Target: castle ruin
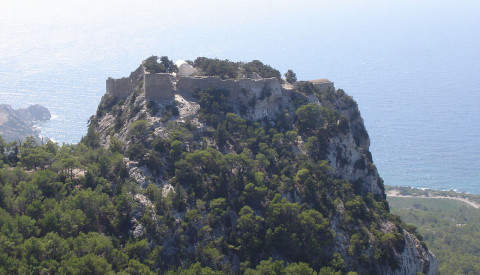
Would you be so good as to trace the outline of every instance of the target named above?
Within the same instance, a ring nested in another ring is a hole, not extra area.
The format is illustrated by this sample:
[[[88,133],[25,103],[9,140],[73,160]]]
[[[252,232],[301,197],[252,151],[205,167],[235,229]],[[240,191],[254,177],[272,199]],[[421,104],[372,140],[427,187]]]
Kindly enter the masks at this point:
[[[177,76],[167,73],[150,73],[142,65],[129,75],[131,76],[117,79],[109,78],[106,81],[106,93],[120,99],[125,99],[136,90],[143,88],[145,92],[145,98],[150,101],[163,102],[169,102],[174,101],[176,93],[186,98],[192,98],[193,92],[197,89],[207,89],[213,87],[220,89],[224,89],[230,92],[227,101],[234,104],[234,108],[240,108],[240,106],[249,104],[252,98],[263,98],[257,104],[254,114],[251,114],[252,117],[261,117],[278,112],[278,107],[281,103],[283,97],[287,98],[295,88],[289,84],[282,84],[280,80],[276,78],[256,78],[224,79],[214,76]],[[326,79],[311,80],[313,85],[321,91],[334,90],[334,83]]]

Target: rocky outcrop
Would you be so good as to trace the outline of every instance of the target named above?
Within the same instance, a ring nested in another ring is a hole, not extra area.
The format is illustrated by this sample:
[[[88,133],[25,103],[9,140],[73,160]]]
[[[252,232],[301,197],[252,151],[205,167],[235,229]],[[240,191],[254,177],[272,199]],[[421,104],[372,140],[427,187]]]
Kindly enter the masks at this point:
[[[399,263],[401,267],[401,273],[397,272],[396,274],[418,274],[419,271],[425,274],[431,275],[438,274],[438,261],[434,255],[422,245],[420,241],[412,234],[404,230],[403,231],[405,242],[405,249],[398,255]]]
[[[0,104],[0,135],[8,142],[22,140],[29,136],[33,136],[38,140],[40,139],[39,135],[40,131],[36,128],[34,126],[37,122],[49,120],[51,115],[47,108],[40,105],[33,105],[28,107],[15,110],[10,105]]]
[[[107,93],[120,101],[102,116],[98,118],[96,128],[103,146],[107,147],[112,136],[122,141],[126,149],[134,140],[130,131],[136,120],[146,120],[149,134],[143,140],[151,146],[154,137],[168,138],[171,130],[169,127],[176,122],[187,122],[195,126],[195,134],[203,136],[202,143],[185,142],[186,148],[216,146],[215,141],[211,134],[213,130],[199,118],[200,112],[200,99],[194,96],[196,90],[206,90],[212,88],[228,91],[225,101],[234,113],[245,120],[260,123],[268,123],[277,119],[281,116],[290,123],[296,124],[296,108],[306,103],[314,103],[327,108],[339,116],[337,124],[347,123],[345,127],[324,139],[325,153],[322,159],[328,163],[335,178],[345,180],[351,183],[356,194],[366,197],[373,196],[378,203],[386,203],[383,182],[378,173],[369,150],[370,140],[356,102],[342,90],[335,90],[333,83],[327,80],[318,80],[305,84],[311,89],[308,93],[298,85],[283,83],[277,78],[263,78],[221,79],[217,77],[174,77],[167,74],[149,74],[141,67],[128,78],[117,80],[107,79]],[[397,240],[391,248],[389,256],[395,264],[380,262],[368,268],[358,267],[360,273],[393,274],[413,274],[420,272],[427,274],[438,274],[438,263],[433,254],[412,234],[384,218],[377,217],[377,222],[381,227],[381,234],[396,236]],[[335,241],[328,253],[339,253],[350,267],[355,266],[355,257],[349,249],[353,232],[369,229],[369,224],[345,229],[342,224],[345,205],[340,200],[331,219],[330,227],[335,234]],[[160,173],[152,171],[146,165],[133,161],[127,161],[131,177],[144,187],[150,184],[155,184],[167,190],[173,189],[169,179]],[[371,232],[365,244],[365,254],[373,260],[380,241]],[[291,153],[304,153],[307,140],[299,134],[296,139]],[[285,194],[290,201],[297,201],[295,194]],[[137,225],[134,231],[137,235],[143,230],[141,225]],[[171,112],[172,107],[178,110],[177,115]],[[125,82],[125,88],[120,84]],[[143,77],[143,87],[141,81]]]
[[[402,243],[395,246],[393,245],[389,247],[393,256],[396,261],[396,266],[386,264],[378,263],[365,269],[364,267],[357,267],[356,271],[362,274],[379,274],[406,275],[424,273],[422,274],[433,275],[438,274],[438,261],[434,255],[420,242],[416,236],[403,229],[400,229],[403,239]],[[336,232],[336,239],[333,251],[342,255],[347,262],[354,259],[349,256],[348,245],[351,241],[348,232],[341,226],[341,217],[344,210],[343,204],[336,207],[340,214],[333,217],[331,224],[333,231]],[[383,229],[382,231],[386,233],[399,231],[398,229],[392,222],[386,221],[382,225]],[[363,252],[367,255],[373,256],[374,250],[370,247]],[[353,263],[346,263],[350,265]]]
[[[38,104],[34,105],[32,105],[26,108],[26,109],[22,108],[17,110],[18,113],[22,116],[25,121],[29,121],[36,122],[49,120],[51,119],[51,115],[48,109]]]

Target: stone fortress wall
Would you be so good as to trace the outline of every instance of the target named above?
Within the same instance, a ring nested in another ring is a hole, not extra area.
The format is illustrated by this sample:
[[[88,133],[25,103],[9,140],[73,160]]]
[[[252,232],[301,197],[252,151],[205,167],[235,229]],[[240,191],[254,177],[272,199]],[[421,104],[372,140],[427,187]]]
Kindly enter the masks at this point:
[[[149,73],[144,71],[143,78],[143,83],[145,92],[145,96],[147,100],[159,101],[160,102],[173,100],[175,95],[174,90],[174,83],[171,74],[167,73]]]
[[[252,98],[263,98],[258,102],[253,114],[248,115],[254,117],[260,117],[271,114],[278,111],[278,107],[283,97],[288,97],[295,88],[291,85],[283,85],[277,78],[267,78],[253,79],[249,78],[233,79],[228,79],[224,80],[218,77],[210,76],[184,76],[176,77],[168,73],[148,73],[141,64],[138,69],[131,73],[129,77],[116,79],[108,78],[106,82],[106,92],[114,97],[124,99],[138,89],[142,81],[146,99],[161,102],[173,101],[176,93],[186,98],[191,98],[193,92],[197,89],[207,89],[213,87],[230,91],[227,101],[238,108],[242,105],[247,105]],[[324,79],[320,79],[311,81],[315,86],[321,90],[325,90],[334,89],[334,83]]]
[[[262,98],[262,100],[255,100],[255,108],[252,108],[246,116],[253,119],[257,119],[277,113],[281,104],[283,93],[282,85],[279,80],[275,78],[255,79],[247,78],[222,80],[218,77],[208,76],[203,77],[180,77],[176,83],[176,92],[186,98],[189,98],[195,89],[207,89],[213,87],[220,89],[224,89],[230,91],[227,100],[233,107],[235,113],[240,113],[240,109],[242,105],[247,106],[252,99],[257,99]]]
[[[203,77],[181,77],[176,81],[176,86],[178,93],[187,96],[196,89],[207,89],[213,87],[230,91],[229,100],[235,101],[238,97],[242,98],[245,97],[250,98],[253,96],[259,97],[263,89],[269,89],[272,95],[270,96],[278,97],[282,97],[281,85],[278,79],[274,78],[268,78],[255,80],[249,78],[221,80],[219,77],[209,76]]]
[[[109,77],[106,81],[106,93],[111,95],[117,98],[124,99],[131,95],[138,86],[143,79],[144,75],[144,70],[143,66],[139,66],[136,70],[131,73],[129,77],[124,77],[117,79]]]
[[[132,82],[130,78],[126,77],[116,79],[109,77],[106,81],[106,88],[107,94],[110,94],[117,98],[121,98],[124,99],[128,97],[133,91],[135,87],[134,87]]]

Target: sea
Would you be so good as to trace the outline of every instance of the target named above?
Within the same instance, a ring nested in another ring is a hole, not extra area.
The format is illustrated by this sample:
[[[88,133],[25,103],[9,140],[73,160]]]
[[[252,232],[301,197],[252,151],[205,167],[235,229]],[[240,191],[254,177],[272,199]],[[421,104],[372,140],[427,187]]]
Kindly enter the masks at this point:
[[[51,120],[39,125],[42,135],[61,143],[77,143],[87,131],[87,121],[93,115],[103,94],[107,77],[124,77],[137,68],[142,60],[152,55],[167,56],[171,59],[193,60],[200,56],[238,61],[260,60],[284,73],[291,68],[300,80],[328,78],[356,100],[371,140],[371,151],[380,175],[388,185],[449,190],[480,194],[480,2],[476,0],[386,0],[245,1],[122,1],[56,1],[3,0],[0,15],[0,104],[9,104],[16,108],[38,103],[48,108],[53,116]]]

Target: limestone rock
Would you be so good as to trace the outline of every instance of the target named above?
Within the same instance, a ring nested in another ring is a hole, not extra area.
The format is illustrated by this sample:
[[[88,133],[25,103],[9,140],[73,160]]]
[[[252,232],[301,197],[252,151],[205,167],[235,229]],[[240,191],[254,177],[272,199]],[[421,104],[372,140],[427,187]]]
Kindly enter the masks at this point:
[[[314,103],[327,108],[339,116],[338,123],[346,123],[347,127],[325,140],[325,154],[324,159],[332,169],[333,176],[351,183],[357,194],[364,196],[372,196],[378,201],[383,202],[385,198],[383,183],[374,164],[369,148],[370,140],[356,102],[342,90],[335,90],[334,83],[324,79],[311,81],[309,85],[314,87],[315,92],[307,93],[301,90],[297,84],[292,85],[275,78],[260,78],[257,74],[250,78],[226,79],[210,76],[188,76],[146,73],[142,66],[127,78],[117,80],[111,79],[107,80],[107,93],[122,102],[98,119],[96,128],[103,146],[107,147],[111,136],[122,140],[126,150],[134,141],[129,131],[132,124],[141,119],[148,122],[148,134],[145,141],[151,146],[154,137],[168,138],[170,131],[169,125],[178,122],[187,122],[195,126],[192,135],[200,133],[205,139],[197,144],[185,142],[186,151],[195,146],[200,147],[216,146],[215,139],[207,137],[213,130],[199,118],[200,108],[199,99],[193,95],[196,90],[214,88],[228,91],[226,102],[234,113],[246,120],[262,123],[268,123],[283,114],[290,123],[295,123],[295,111],[299,104]],[[438,274],[438,263],[435,257],[414,235],[385,219],[377,218],[384,234],[401,232],[405,244],[391,249],[398,266],[394,267],[384,262],[370,268],[379,274],[414,274],[419,271],[428,274]],[[349,266],[354,266],[355,259],[348,252],[351,233],[362,228],[343,228],[341,223],[345,209],[341,200],[336,206],[336,211],[330,219],[330,229],[335,232],[335,243],[325,253],[339,253]],[[153,183],[162,188],[164,197],[174,190],[170,180],[160,172],[151,170],[145,164],[127,160],[130,177],[135,180],[143,187]],[[366,254],[373,260],[375,251],[375,237],[371,235],[366,244]],[[305,141],[298,135],[292,153],[305,153]],[[293,202],[301,200],[296,194],[285,194],[285,198]],[[143,234],[143,228],[137,223],[133,232],[136,237]],[[183,213],[173,213],[179,223],[182,218]],[[168,113],[173,108],[178,109],[176,114]],[[365,273],[370,271],[364,269],[358,271]],[[112,125],[118,125],[114,132]],[[142,205],[148,205],[148,202],[142,201]],[[168,162],[163,158],[162,163]],[[166,246],[166,250],[172,249]]]
[[[18,110],[19,114],[25,119],[23,120],[35,122],[42,121],[50,120],[51,119],[51,115],[48,109],[38,104],[37,104],[29,106],[25,109],[22,108]]]

